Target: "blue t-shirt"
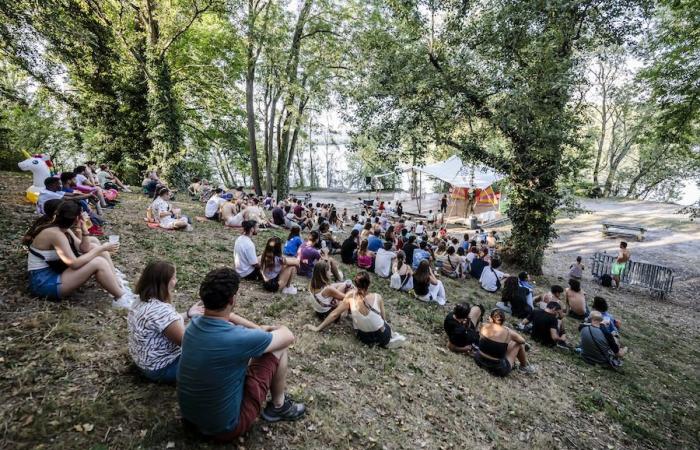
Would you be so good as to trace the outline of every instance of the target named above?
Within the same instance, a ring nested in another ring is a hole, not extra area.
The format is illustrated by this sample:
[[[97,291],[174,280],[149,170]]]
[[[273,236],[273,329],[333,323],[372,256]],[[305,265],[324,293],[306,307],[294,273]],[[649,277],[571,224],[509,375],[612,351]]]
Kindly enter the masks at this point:
[[[430,253],[425,250],[418,248],[413,251],[412,267],[414,271],[415,270],[419,267],[418,266],[422,260],[425,260],[430,258]]]
[[[383,247],[383,240],[380,238],[373,235],[370,235],[367,240],[368,240],[368,250],[374,252],[378,251],[379,248]]]
[[[300,236],[296,236],[287,241],[284,246],[283,252],[285,256],[290,256],[295,257],[299,248],[303,242]]]
[[[177,394],[182,416],[197,427],[204,435],[212,435],[232,431],[238,423],[247,368],[250,359],[261,356],[272,340],[272,334],[258,329],[250,329],[219,319],[202,316],[194,319],[186,329],[182,343],[182,349],[177,377]]]

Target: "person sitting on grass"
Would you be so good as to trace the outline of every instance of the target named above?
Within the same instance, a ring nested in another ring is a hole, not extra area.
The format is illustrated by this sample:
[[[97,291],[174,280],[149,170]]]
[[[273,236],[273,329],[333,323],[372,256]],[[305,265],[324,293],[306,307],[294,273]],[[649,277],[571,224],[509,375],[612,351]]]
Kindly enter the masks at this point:
[[[525,339],[518,333],[504,326],[505,320],[505,313],[499,309],[493,309],[490,314],[488,323],[481,326],[478,348],[475,357],[477,365],[496,376],[505,377],[515,368],[515,361],[518,360],[520,372],[529,374],[536,373],[535,368],[528,363],[526,353],[527,345]]]
[[[221,197],[224,189],[218,188],[213,189],[213,195],[209,198],[205,206],[205,217],[210,220],[219,221],[221,217],[220,209],[222,205],[226,203],[226,199]]]
[[[600,312],[595,310],[590,313],[590,323],[584,323],[579,326],[580,336],[580,343],[581,355],[584,360],[590,364],[599,364],[614,368],[619,368],[622,364],[621,358],[628,352],[626,347],[621,348],[612,334],[608,332],[603,323],[603,317]]]
[[[332,283],[329,281],[331,276],[330,267],[327,261],[322,260],[317,262],[314,267],[312,276],[309,287],[311,305],[317,316],[321,320],[325,319],[338,304],[344,300],[346,294],[353,288],[351,281]]]
[[[232,197],[220,207],[220,213],[221,219],[226,227],[231,227],[236,228],[241,226],[244,220],[244,216],[245,208],[240,206],[235,199]]]
[[[446,252],[444,256],[440,258],[442,262],[440,269],[440,273],[450,278],[461,278],[463,265],[464,260],[457,255],[456,256],[456,252],[455,247],[451,246],[446,248]]]
[[[189,223],[187,217],[181,216],[181,212],[179,208],[171,208],[171,205],[168,203],[171,197],[171,191],[166,187],[161,187],[157,192],[157,197],[151,204],[149,208],[153,219],[158,222],[160,227],[166,229],[192,231],[192,227]]]
[[[36,213],[40,215],[45,215],[44,206],[45,202],[52,200],[85,200],[94,197],[90,194],[79,194],[62,191],[62,184],[60,179],[56,177],[47,177],[44,181],[44,189],[41,190],[36,205]]]
[[[547,347],[559,347],[565,349],[571,348],[567,341],[562,319],[563,315],[561,305],[557,302],[553,301],[548,304],[544,310],[538,309],[533,310],[529,316],[521,322],[519,327],[526,329],[531,323],[531,333],[533,340]]]
[[[335,238],[331,229],[329,222],[325,221],[320,224],[319,229],[320,238],[323,246],[325,243],[325,248],[329,249],[330,253],[334,253],[336,250],[340,249],[341,245]]]
[[[444,321],[444,328],[448,338],[448,349],[457,353],[470,353],[474,350],[474,346],[478,344],[479,338],[478,327],[482,320],[484,312],[483,306],[479,305],[472,306],[467,303],[462,303],[455,305],[454,310],[447,315]]]
[[[396,262],[390,282],[390,288],[406,292],[407,292],[413,289],[413,272],[409,264],[406,263],[405,259],[406,257],[404,251],[398,251],[396,254]]]
[[[65,193],[63,199],[69,199],[78,200],[84,213],[87,213],[98,235],[102,233],[102,229],[101,228],[105,223],[102,217],[96,214],[91,207],[89,201],[89,195],[76,195],[75,189],[76,183],[75,173],[71,172],[62,172],[60,178],[62,187],[61,191]]]
[[[153,381],[167,383],[175,383],[180,356],[180,347],[185,330],[184,321],[203,313],[203,307],[199,304],[195,304],[186,313],[178,313],[171,303],[177,281],[175,266],[165,261],[152,261],[145,267],[135,287],[139,299],[134,301],[127,317],[128,333],[128,347],[131,358],[144,376]]]
[[[509,275],[497,270],[501,264],[501,262],[499,258],[494,257],[489,264],[489,266],[484,268],[479,279],[479,283],[483,289],[489,292],[494,293],[501,289],[501,280]]]
[[[603,297],[595,296],[593,300],[592,310],[600,312],[603,318],[602,326],[609,332],[615,336],[619,336],[619,331],[621,324],[620,320],[615,319],[612,314],[609,313],[607,301]]]
[[[392,333],[390,325],[386,322],[383,299],[379,294],[369,293],[370,277],[366,271],[359,271],[354,278],[355,289],[349,291],[342,302],[331,312],[319,326],[306,325],[313,331],[319,332],[338,320],[344,312],[350,312],[357,338],[366,345],[393,348],[397,347],[405,343],[406,338],[396,333]]]
[[[358,248],[359,230],[353,229],[350,234],[348,238],[343,241],[340,251],[341,261],[346,264],[354,264],[356,261],[356,249]]]
[[[476,255],[472,260],[470,264],[470,276],[475,279],[479,280],[485,268],[489,265],[485,258],[488,252],[484,247],[480,249],[476,250]],[[472,247],[475,249],[477,247]]]
[[[367,238],[368,244],[368,250],[372,252],[376,252],[382,247],[384,242],[381,238],[381,229],[375,229],[372,234]]]
[[[110,169],[107,164],[100,164],[100,170],[97,174],[98,181],[100,186],[105,189],[114,189],[121,190],[125,192],[130,193],[131,192],[130,188],[123,183]]]
[[[88,179],[87,174],[87,170],[86,166],[82,165],[75,168],[73,172],[76,174],[76,189],[83,193],[94,194],[99,201],[99,205],[103,208],[109,207],[104,196],[103,190],[94,183]]]
[[[565,289],[564,296],[566,308],[564,313],[577,320],[583,320],[589,315],[589,310],[586,303],[585,292],[582,291],[580,281],[573,279],[569,279],[569,288]]]
[[[374,270],[375,262],[375,256],[374,252],[368,250],[368,241],[369,240],[365,239],[361,241],[359,249],[357,253],[357,266],[361,269],[371,272],[375,271]]]
[[[243,227],[243,234],[238,237],[234,244],[234,267],[239,276],[243,279],[251,281],[257,281],[262,279],[262,273],[261,273],[255,246],[252,237],[257,235],[257,223],[254,221],[244,221],[242,225]]]
[[[284,245],[283,252],[284,256],[292,257],[296,257],[298,253],[299,247],[304,243],[300,235],[301,230],[298,225],[294,224],[291,228],[287,240]]]
[[[547,305],[551,302],[555,302],[560,303],[563,292],[564,294],[564,289],[559,285],[552,285],[549,292],[539,295],[533,300],[536,307],[540,309],[545,309]]]
[[[236,304],[240,280],[235,270],[228,268],[219,268],[208,273],[201,284],[199,293],[204,306],[203,316],[193,318],[184,335],[177,378],[177,397],[183,419],[200,433],[220,443],[231,443],[248,431],[262,411],[262,418],[269,422],[292,421],[301,418],[307,410],[303,404],[295,402],[285,393],[288,369],[288,348],[296,341],[289,328],[282,326],[258,326],[251,322],[231,314]],[[269,391],[272,399],[264,405]]]
[[[570,266],[569,274],[568,275],[570,279],[576,280],[580,282],[582,279],[583,273],[585,269],[584,265],[582,263],[582,256],[577,256],[575,263]]]
[[[425,240],[421,240],[418,247],[413,251],[412,264],[412,268],[414,271],[418,268],[420,263],[424,260],[428,261],[429,264],[431,264],[433,260],[431,254],[428,250],[428,245]]]
[[[514,276],[510,276],[504,279],[504,285],[502,290],[501,301],[496,303],[496,307],[509,314],[511,314],[519,319],[525,319],[532,312],[532,308],[527,303],[527,297],[529,293],[528,289],[520,286],[518,278]]]
[[[415,251],[418,247],[415,242],[417,237],[414,235],[410,235],[402,249],[406,256],[406,264],[412,267],[413,265],[413,255]]]
[[[518,274],[519,285],[527,289],[528,291],[527,299],[527,303],[531,309],[534,309],[534,298],[533,300],[534,287],[530,279],[529,272],[523,271]]]
[[[313,268],[317,261],[322,259],[328,262],[332,273],[336,281],[343,281],[343,274],[339,269],[336,261],[328,255],[327,249],[319,251],[318,247],[320,247],[319,239],[320,237],[318,231],[311,231],[308,236],[308,240],[299,247],[298,253],[298,257],[300,264],[298,271],[299,275],[311,278],[313,272]]]
[[[446,302],[446,293],[443,283],[435,277],[429,261],[427,260],[422,260],[413,275],[413,287],[415,295],[419,300],[428,302],[430,301],[434,301],[443,306]]]
[[[270,292],[277,292],[282,286],[282,294],[294,295],[298,292],[292,283],[297,272],[298,262],[297,258],[287,257],[282,254],[282,244],[280,238],[275,236],[268,239],[264,250],[259,259],[260,268],[263,281],[263,289]]]
[[[118,308],[130,308],[133,298],[131,292],[120,283],[111,263],[102,254],[111,253],[118,251],[118,244],[105,243],[95,247],[87,233],[83,233],[80,248],[91,248],[85,253],[77,257],[71,245],[70,228],[77,225],[85,228],[82,224],[81,206],[75,201],[65,201],[59,205],[52,219],[38,226],[31,228],[23,238],[23,242],[29,249],[28,259],[29,289],[35,296],[58,300],[78,289],[94,276],[97,282],[115,298],[111,306]]]
[[[389,241],[385,241],[382,248],[380,248],[376,254],[375,261],[375,268],[374,270],[375,274],[381,278],[388,278],[391,276],[393,263],[396,259],[396,253],[392,251],[392,243]]]

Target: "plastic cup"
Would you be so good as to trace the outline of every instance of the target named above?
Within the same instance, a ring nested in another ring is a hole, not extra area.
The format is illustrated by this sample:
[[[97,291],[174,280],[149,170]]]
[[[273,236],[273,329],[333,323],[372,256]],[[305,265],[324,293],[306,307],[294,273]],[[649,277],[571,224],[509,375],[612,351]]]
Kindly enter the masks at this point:
[[[108,242],[111,244],[119,244],[120,237],[117,235],[109,235],[108,238]]]

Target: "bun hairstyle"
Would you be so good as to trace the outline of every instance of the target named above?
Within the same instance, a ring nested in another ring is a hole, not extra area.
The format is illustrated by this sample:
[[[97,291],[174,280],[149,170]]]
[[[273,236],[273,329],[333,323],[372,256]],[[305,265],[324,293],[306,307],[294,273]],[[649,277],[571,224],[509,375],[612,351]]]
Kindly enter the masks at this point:
[[[502,310],[501,310],[497,308],[491,311],[490,316],[491,322],[502,326],[506,319],[505,314]]]
[[[369,274],[365,271],[360,271],[354,276],[353,283],[357,289],[359,294],[360,292],[364,296],[367,292],[369,288],[370,284],[370,278]]]
[[[157,196],[159,197],[165,194],[170,192],[170,190],[166,187],[162,187],[157,190],[156,195]]]

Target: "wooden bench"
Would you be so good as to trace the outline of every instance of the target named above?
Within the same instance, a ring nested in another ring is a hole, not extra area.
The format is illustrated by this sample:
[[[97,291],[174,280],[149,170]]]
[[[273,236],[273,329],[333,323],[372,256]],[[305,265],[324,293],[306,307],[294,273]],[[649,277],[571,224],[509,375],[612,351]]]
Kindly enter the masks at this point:
[[[662,298],[672,290],[674,279],[673,271],[667,267],[649,263],[633,261],[628,261],[620,277],[621,282],[633,286],[638,286],[649,289],[654,297]],[[596,252],[591,259],[591,273],[596,280],[600,281],[601,277],[606,274],[610,275],[613,263],[616,261],[616,255]]]
[[[642,241],[644,238],[644,234],[647,230],[643,227],[636,225],[618,224],[607,222],[602,222],[603,230],[603,235],[608,236],[612,234],[621,235],[631,236],[635,237],[638,241]]]

